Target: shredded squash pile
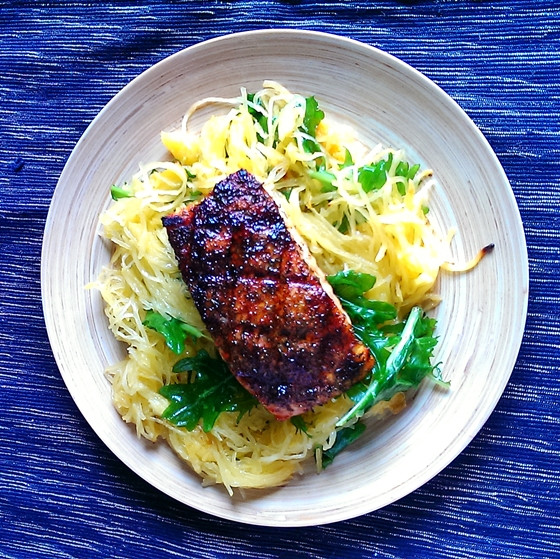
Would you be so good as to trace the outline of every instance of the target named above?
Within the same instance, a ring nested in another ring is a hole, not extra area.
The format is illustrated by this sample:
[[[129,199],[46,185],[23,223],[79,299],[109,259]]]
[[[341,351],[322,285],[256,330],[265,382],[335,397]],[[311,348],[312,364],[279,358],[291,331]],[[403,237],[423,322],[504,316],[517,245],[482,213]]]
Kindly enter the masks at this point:
[[[325,118],[314,124],[304,123],[310,99],[290,92],[276,82],[264,82],[263,89],[251,95],[243,90],[237,99],[206,99],[190,108],[179,130],[162,133],[162,140],[173,160],[146,163],[130,181],[120,186],[118,198],[100,218],[104,236],[114,244],[111,262],[96,283],[105,301],[110,330],[128,347],[127,359],[110,367],[107,373],[113,388],[114,405],[124,420],[134,425],[138,435],[152,441],[163,439],[201,476],[205,484],[222,483],[231,494],[233,488],[265,488],[285,483],[317,449],[326,449],[334,443],[334,424],[352,405],[345,395],[304,415],[307,432],[298,429],[289,421],[279,422],[259,405],[239,419],[236,413],[222,413],[209,433],[198,427],[191,431],[175,426],[161,417],[169,401],[159,393],[160,387],[177,381],[172,369],[178,359],[158,333],[143,324],[148,309],[206,330],[182,280],[160,218],[208,194],[217,182],[243,167],[262,181],[304,240],[321,268],[328,275],[347,268],[376,276],[377,280],[367,297],[392,303],[404,314],[415,305],[432,306],[436,300],[432,290],[447,253],[447,244],[431,227],[426,208],[432,182],[431,171],[412,167],[403,152],[378,145],[367,147],[355,140],[351,131]],[[199,131],[190,131],[190,117],[204,105],[215,104],[216,112]],[[192,355],[200,347],[215,353],[211,340],[204,336],[197,341],[188,340],[184,355]],[[389,408],[396,413],[405,403],[400,393],[391,402],[378,404],[370,413],[380,414]]]

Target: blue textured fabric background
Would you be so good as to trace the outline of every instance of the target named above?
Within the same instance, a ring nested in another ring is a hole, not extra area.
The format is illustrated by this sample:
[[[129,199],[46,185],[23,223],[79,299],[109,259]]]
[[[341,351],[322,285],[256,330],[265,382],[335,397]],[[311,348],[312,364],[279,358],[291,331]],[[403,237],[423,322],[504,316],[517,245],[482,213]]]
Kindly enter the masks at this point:
[[[0,558],[156,558],[161,557],[228,558],[448,558],[560,558],[560,378],[560,3],[556,1],[494,0],[306,1],[288,0],[234,1],[57,1],[0,2]],[[528,320],[522,348],[508,387],[490,419],[463,453],[424,487],[386,508],[346,522],[306,529],[254,528],[207,516],[164,496],[136,476],[106,449],[79,413],[61,379],[48,342],[41,309],[40,258],[44,222],[57,179],[73,147],[97,112],[130,80],[166,56],[195,43],[227,33],[269,27],[289,27],[319,30],[344,35],[384,49],[425,73],[457,101],[486,135],[511,181],[525,225],[531,275]]]

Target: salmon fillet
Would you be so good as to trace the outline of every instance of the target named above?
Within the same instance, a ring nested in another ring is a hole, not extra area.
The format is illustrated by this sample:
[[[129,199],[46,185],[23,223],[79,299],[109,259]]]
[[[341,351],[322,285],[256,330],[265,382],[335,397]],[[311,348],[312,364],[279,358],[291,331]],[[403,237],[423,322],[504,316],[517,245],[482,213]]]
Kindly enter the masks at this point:
[[[354,334],[350,321],[325,278],[296,232],[291,230],[276,203],[261,184],[248,171],[240,170],[217,184],[211,194],[201,201],[162,219],[184,280],[198,310],[222,357],[239,382],[249,391],[278,419],[282,420],[303,413],[341,393],[363,377],[374,366],[374,359],[369,350]]]

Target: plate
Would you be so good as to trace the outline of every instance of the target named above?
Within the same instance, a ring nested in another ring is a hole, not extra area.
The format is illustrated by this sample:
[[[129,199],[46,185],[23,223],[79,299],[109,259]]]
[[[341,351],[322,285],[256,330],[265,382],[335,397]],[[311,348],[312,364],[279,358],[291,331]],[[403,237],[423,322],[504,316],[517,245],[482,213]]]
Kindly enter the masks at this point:
[[[200,43],[168,57],[141,74],[112,99],[89,126],[71,154],[56,187],[46,224],[42,256],[42,292],[45,320],[52,349],[63,378],[82,415],[114,454],[148,483],[185,504],[215,516],[256,525],[283,526],[317,525],[348,519],[384,507],[420,487],[449,464],[464,449],[486,421],[503,392],[515,363],[524,330],[528,293],[528,271],[526,245],[520,216],[508,179],[485,138],[458,105],[429,79],[393,56],[353,40],[317,32],[293,30],[273,30],[233,34]],[[310,472],[275,490],[237,492],[232,499],[221,486],[202,487],[200,481],[164,443],[152,444],[138,439],[133,429],[124,423],[112,406],[110,388],[103,371],[122,356],[123,350],[110,334],[98,292],[84,289],[109,261],[110,248],[99,236],[98,216],[110,204],[109,187],[130,177],[142,163],[167,157],[159,139],[160,132],[177,126],[190,104],[207,96],[237,96],[242,85],[250,91],[260,88],[264,79],[276,80],[294,92],[315,96],[328,115],[354,127],[364,139],[406,149],[410,159],[432,167],[438,182],[430,204],[432,218],[441,229],[458,228],[452,251],[458,260],[466,260],[490,242],[497,248],[468,274],[442,273],[438,286],[443,300],[436,313],[439,324],[440,345],[437,356],[452,387],[446,392],[424,384],[404,413],[373,427],[355,447],[346,451],[321,475]]]

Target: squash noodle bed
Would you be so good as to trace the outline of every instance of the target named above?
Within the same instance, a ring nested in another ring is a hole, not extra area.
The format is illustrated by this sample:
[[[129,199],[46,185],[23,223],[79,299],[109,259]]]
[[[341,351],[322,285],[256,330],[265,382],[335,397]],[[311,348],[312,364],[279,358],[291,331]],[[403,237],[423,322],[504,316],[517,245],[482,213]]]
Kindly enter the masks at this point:
[[[335,444],[335,423],[352,405],[344,395],[304,415],[308,432],[299,431],[290,421],[278,421],[259,405],[239,419],[238,413],[222,412],[210,433],[198,427],[189,432],[161,418],[169,402],[158,392],[162,386],[179,381],[172,369],[179,357],[166,346],[163,336],[142,324],[148,309],[183,321],[205,332],[205,328],[183,282],[161,218],[209,193],[216,183],[242,167],[257,177],[277,202],[290,224],[299,232],[319,266],[328,276],[346,268],[370,274],[378,279],[366,297],[394,304],[403,317],[415,304],[428,308],[438,303],[432,292],[440,269],[447,259],[449,242],[430,225],[427,203],[433,181],[430,169],[418,169],[414,176],[403,181],[402,170],[406,157],[403,151],[378,145],[366,146],[355,138],[352,130],[326,117],[317,124],[313,138],[305,126],[306,97],[291,93],[276,82],[264,82],[261,90],[251,95],[242,89],[239,97],[232,99],[210,98],[198,102],[187,113],[180,129],[162,133],[161,140],[171,154],[170,160],[144,163],[137,174],[120,187],[127,195],[116,200],[100,218],[103,234],[115,246],[110,264],[93,285],[101,291],[111,331],[127,348],[127,358],[106,370],[112,386],[114,405],[124,420],[134,425],[139,436],[155,442],[163,438],[201,477],[204,484],[222,483],[231,494],[234,488],[263,488],[281,485],[302,470],[303,461],[315,456],[320,467],[321,452]],[[385,182],[367,191],[360,182],[360,169],[386,160]],[[397,394],[391,401],[378,403],[368,414],[378,416],[399,411],[405,404],[404,394]],[[190,131],[191,115],[209,105],[217,109],[198,131]],[[194,355],[200,348],[216,354],[210,339],[204,336],[195,342],[188,339],[183,357]]]

